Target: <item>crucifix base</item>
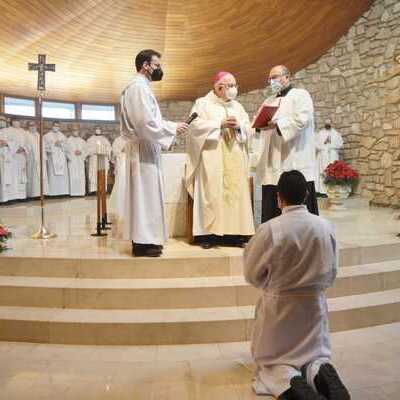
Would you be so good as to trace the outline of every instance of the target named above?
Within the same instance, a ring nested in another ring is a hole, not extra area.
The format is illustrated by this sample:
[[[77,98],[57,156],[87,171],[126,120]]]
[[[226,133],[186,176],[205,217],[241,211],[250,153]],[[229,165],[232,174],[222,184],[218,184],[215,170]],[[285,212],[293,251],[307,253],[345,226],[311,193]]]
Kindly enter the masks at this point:
[[[32,239],[49,239],[57,237],[57,235],[56,234],[49,231],[46,227],[42,225],[38,231],[31,236]]]
[[[102,232],[102,225],[99,221],[99,223],[97,223],[97,228],[96,233],[91,234],[91,236],[96,237],[102,237],[107,236],[107,233]]]

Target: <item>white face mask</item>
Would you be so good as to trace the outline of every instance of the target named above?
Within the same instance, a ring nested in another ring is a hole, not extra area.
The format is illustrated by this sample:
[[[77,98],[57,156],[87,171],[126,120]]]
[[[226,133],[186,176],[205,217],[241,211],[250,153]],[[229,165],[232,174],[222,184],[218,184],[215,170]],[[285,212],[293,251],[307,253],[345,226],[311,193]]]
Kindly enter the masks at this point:
[[[55,132],[57,132],[61,129],[58,127],[54,127],[51,129]]]
[[[37,132],[37,130],[36,126],[30,126],[29,129],[30,132],[35,133]]]
[[[271,89],[274,94],[278,93],[283,87],[283,86],[279,81],[275,79],[271,79],[270,84]]]
[[[96,135],[101,135],[102,133],[100,129],[96,129],[95,132]]]
[[[17,121],[13,121],[12,123],[12,127],[16,128],[20,128],[20,123]]]
[[[225,90],[225,95],[228,100],[233,100],[237,97],[238,93],[238,91],[237,87],[230,87],[226,89]]]

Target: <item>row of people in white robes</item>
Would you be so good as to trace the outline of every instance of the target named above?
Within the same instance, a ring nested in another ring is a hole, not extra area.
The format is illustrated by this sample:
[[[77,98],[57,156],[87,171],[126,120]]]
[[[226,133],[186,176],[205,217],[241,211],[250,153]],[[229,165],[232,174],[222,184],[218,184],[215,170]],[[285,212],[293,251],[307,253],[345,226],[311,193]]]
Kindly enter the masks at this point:
[[[88,158],[89,166],[88,177],[90,194],[97,190],[97,154],[100,148],[106,157],[106,177],[108,173],[111,156],[111,145],[107,138],[103,136],[100,128],[96,128],[95,134],[86,141],[79,136],[79,130],[74,130],[72,135],[68,138],[61,132],[58,123],[54,123],[52,130],[44,135],[44,145],[47,157],[47,170],[49,186],[49,196],[69,195],[74,196],[84,196],[86,191],[85,159]]]
[[[85,161],[88,157],[89,167],[89,192],[95,192],[97,187],[97,153],[100,147],[106,156],[106,177],[108,172],[111,155],[111,145],[107,138],[103,136],[100,128],[96,128],[96,134],[92,136],[86,141],[79,136],[79,130],[74,130],[72,136],[67,138],[60,130],[59,124],[55,121],[51,131],[44,135],[43,167],[44,194],[51,196],[69,195],[74,196],[84,196],[86,191]],[[38,197],[40,193],[40,139],[34,122],[29,122],[28,131],[21,128],[19,121],[13,120],[10,127],[0,130],[0,203],[15,200]]]

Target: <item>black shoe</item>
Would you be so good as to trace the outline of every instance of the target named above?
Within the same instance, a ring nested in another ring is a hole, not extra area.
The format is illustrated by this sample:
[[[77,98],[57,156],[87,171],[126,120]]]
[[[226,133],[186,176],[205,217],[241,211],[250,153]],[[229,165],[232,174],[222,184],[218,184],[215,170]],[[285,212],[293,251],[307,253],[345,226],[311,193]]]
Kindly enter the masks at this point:
[[[327,400],[350,400],[351,397],[347,389],[342,382],[338,374],[332,364],[326,363],[321,366],[318,373],[314,379],[315,385],[319,393],[323,394]]]
[[[204,249],[210,249],[216,246],[215,245],[215,244],[208,242],[204,242],[200,244],[200,247]]]
[[[238,241],[240,242],[235,242],[230,245],[231,246],[233,247],[244,248],[246,247],[247,243],[243,241]]]
[[[302,376],[296,376],[291,379],[290,384],[290,388],[279,396],[278,400],[326,400],[326,398],[320,394],[315,392],[313,389]]]
[[[132,252],[133,256],[138,257],[157,257],[161,256],[162,252],[162,251],[158,246],[150,244],[142,244],[132,243]]]

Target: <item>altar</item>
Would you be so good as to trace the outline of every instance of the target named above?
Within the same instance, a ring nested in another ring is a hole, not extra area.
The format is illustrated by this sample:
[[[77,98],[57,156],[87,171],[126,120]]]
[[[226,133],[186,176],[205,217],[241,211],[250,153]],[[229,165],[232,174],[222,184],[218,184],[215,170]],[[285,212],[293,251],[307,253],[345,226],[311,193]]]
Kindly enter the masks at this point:
[[[164,186],[165,204],[169,229],[169,233],[171,237],[182,237],[186,235],[186,221],[187,199],[187,193],[184,186],[184,181],[186,157],[186,153],[162,153],[162,163],[164,179]]]

